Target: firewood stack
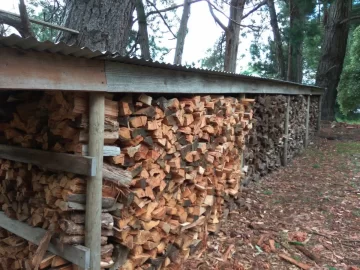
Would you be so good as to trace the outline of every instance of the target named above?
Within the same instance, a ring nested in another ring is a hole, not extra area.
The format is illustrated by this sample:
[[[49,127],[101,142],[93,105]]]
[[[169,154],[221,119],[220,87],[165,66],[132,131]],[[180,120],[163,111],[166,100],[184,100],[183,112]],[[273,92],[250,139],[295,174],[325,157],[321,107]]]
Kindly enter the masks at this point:
[[[310,138],[313,138],[317,132],[318,118],[320,112],[319,111],[319,97],[317,96],[311,96],[310,103],[309,122],[309,134]]]
[[[291,101],[289,121],[289,131],[288,154],[288,160],[291,160],[304,149],[304,143],[306,132],[306,121],[307,101],[305,97],[301,95],[297,96],[292,96]]]
[[[33,269],[32,264],[37,250],[37,246],[3,229],[0,229],[0,269],[3,270]],[[79,268],[67,261],[60,257],[47,252],[38,265],[39,270],[45,269],[78,270]]]
[[[1,160],[0,175],[1,184],[0,189],[1,193],[0,198],[0,202],[1,210],[10,218],[25,222],[34,227],[39,227],[56,232],[58,237],[63,244],[84,244],[85,232],[84,224],[85,222],[85,203],[86,181],[83,179],[72,174],[52,174],[27,165],[6,160]],[[114,220],[112,215],[107,212],[121,209],[122,205],[115,202],[119,194],[119,189],[106,183],[103,187],[103,204],[102,225],[102,235],[101,239],[102,247],[102,262],[103,266],[111,265],[113,245],[109,243],[108,237],[113,235],[113,230]]]
[[[238,196],[242,173],[240,169],[240,156],[246,137],[252,126],[254,100],[246,99],[240,100],[219,96],[199,96],[180,99],[153,98],[146,95],[122,97],[120,101],[114,101],[112,96],[106,97],[105,144],[121,148],[121,155],[106,157],[104,166],[102,230],[102,268],[110,267],[113,263],[112,256],[114,245],[120,244],[130,249],[130,255],[122,269],[145,269],[148,265],[159,268],[179,263],[200,247],[208,232],[218,231],[223,213],[228,201]],[[39,168],[2,159],[0,172],[1,188],[0,206],[9,217],[46,229],[53,230],[64,244],[84,244],[84,218],[86,179],[69,173],[50,173]],[[59,152],[65,152],[86,155],[88,120],[87,96],[83,94],[54,92],[41,94],[34,100],[22,98],[20,94],[9,98],[9,102],[14,102],[11,120],[0,125],[8,144]],[[129,177],[132,183],[124,182],[124,178]]]
[[[281,166],[281,159],[283,151],[283,141],[286,106],[286,97],[280,95],[272,96],[266,95],[268,96],[256,96],[254,108],[254,127],[251,131],[246,142],[246,148],[244,155],[246,178],[243,184],[259,180],[261,176],[263,176]]]
[[[169,99],[161,98],[154,100],[150,96],[142,95],[138,97],[126,96],[119,101],[120,145],[123,153],[119,156],[112,158],[112,162],[132,172],[134,177],[130,189],[134,195],[130,207],[124,208],[115,219],[115,240],[130,249],[130,255],[122,269],[146,269],[151,266],[160,267],[178,263],[189,256],[200,244],[201,240],[206,239],[207,232],[216,232],[219,228],[225,197],[234,197],[238,196],[241,173],[239,156],[244,145],[245,136],[251,128],[252,108],[253,100],[244,100],[240,103],[237,99],[214,96],[209,96],[178,99]]]

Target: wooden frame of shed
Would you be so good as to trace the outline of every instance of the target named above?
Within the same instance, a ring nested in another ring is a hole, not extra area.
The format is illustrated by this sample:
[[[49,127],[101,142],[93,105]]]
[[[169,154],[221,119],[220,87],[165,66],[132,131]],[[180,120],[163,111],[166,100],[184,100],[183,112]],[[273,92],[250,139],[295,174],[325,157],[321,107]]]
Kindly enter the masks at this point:
[[[88,176],[86,212],[86,232],[85,247],[69,247],[70,252],[57,246],[56,240],[49,247],[50,251],[61,256],[85,269],[97,269],[100,264],[100,244],[101,226],[100,222],[101,208],[102,175],[104,124],[104,103],[105,93],[138,93],[187,94],[225,94],[238,96],[248,94],[267,94],[300,95],[311,96],[320,96],[324,93],[321,88],[288,82],[178,66],[170,65],[133,58],[120,57],[110,53],[94,52],[88,49],[47,42],[42,43],[32,39],[24,39],[14,36],[0,38],[0,91],[8,90],[81,91],[90,92],[89,125],[89,157],[76,157],[66,154],[59,154],[36,150],[23,149],[9,146],[0,146],[0,158],[35,164],[46,168],[74,172]],[[38,244],[45,232],[40,229],[26,226],[20,222],[10,220],[0,213],[0,226],[34,243]],[[285,145],[287,144],[290,99],[288,98],[285,126]],[[305,145],[309,144],[308,139],[309,106],[307,106],[307,127]],[[284,161],[286,166],[287,155],[285,146]]]

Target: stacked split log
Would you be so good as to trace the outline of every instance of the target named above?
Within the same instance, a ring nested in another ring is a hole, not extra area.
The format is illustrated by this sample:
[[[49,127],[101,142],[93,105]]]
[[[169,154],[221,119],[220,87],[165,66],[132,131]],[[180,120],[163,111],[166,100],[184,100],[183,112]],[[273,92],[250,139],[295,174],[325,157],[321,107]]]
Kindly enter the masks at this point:
[[[142,95],[138,97],[128,96],[119,101],[120,117],[119,144],[122,150],[122,155],[112,158],[112,162],[132,172],[133,178],[130,189],[134,195],[129,207],[120,212],[115,219],[115,234],[113,239],[130,249],[130,255],[122,269],[146,269],[151,266],[158,268],[176,264],[185,259],[199,247],[202,240],[206,239],[207,232],[216,232],[219,228],[221,218],[224,208],[224,198],[238,196],[241,173],[239,156],[244,145],[245,136],[251,128],[252,108],[253,100],[244,100],[240,103],[237,99],[214,96],[209,96],[178,99],[169,99],[161,98],[154,100],[150,96]]]
[[[9,217],[27,223],[32,226],[50,230],[56,233],[62,243],[67,244],[84,244],[85,236],[85,222],[86,180],[75,175],[71,174],[52,174],[27,165],[6,160],[0,160],[0,202],[1,210]],[[108,211],[120,210],[123,206],[115,201],[119,195],[120,189],[113,185],[106,182],[103,186],[103,202],[102,227],[102,235],[100,240],[102,245],[102,262],[104,266],[112,264],[112,254],[113,246],[108,242],[108,237],[113,235],[114,218]]]
[[[317,132],[318,126],[319,109],[319,96],[311,96],[310,103],[309,122],[309,134],[310,138],[313,138]]]
[[[304,149],[304,143],[306,132],[306,121],[307,101],[305,97],[301,95],[297,96],[292,96],[291,101],[289,123],[289,130],[288,153],[288,160],[290,161],[298,154]]]
[[[85,233],[84,225],[86,194],[86,179],[72,174],[60,173],[53,174],[28,165],[2,160],[1,165],[1,195],[0,204],[3,210],[8,216],[35,226],[56,231],[59,235],[61,242],[68,244],[84,244]],[[88,106],[86,94],[56,92],[44,93],[35,93],[36,99],[21,92],[8,97],[9,107],[13,110],[4,110],[5,119],[9,120],[2,125],[4,135],[7,143],[19,146],[61,152],[75,153],[81,155],[87,155],[88,125]],[[104,178],[102,206],[106,212],[123,207],[115,201],[124,187],[131,181],[131,175],[118,168],[104,164]],[[112,144],[118,139],[118,103],[106,98],[105,124],[106,144]],[[108,241],[108,237],[112,235],[113,217],[105,212],[102,216],[103,228],[101,240],[102,246],[102,262],[104,266],[112,264],[112,253],[113,247]],[[119,154],[120,150],[117,146],[107,146],[108,151]]]
[[[266,95],[268,96],[258,96],[254,99],[256,100],[254,107],[254,127],[251,131],[246,142],[246,148],[244,155],[246,178],[244,184],[258,180],[263,176],[281,166],[281,160],[283,153],[284,130],[286,107],[286,97],[280,95],[272,96]]]
[[[241,100],[220,96],[199,96],[179,99],[153,98],[145,95],[124,97],[116,102],[112,96],[107,96],[105,118],[105,144],[114,149],[122,148],[114,157],[106,157],[104,165],[102,231],[102,268],[108,268],[114,263],[112,258],[114,246],[121,244],[130,250],[129,257],[122,269],[144,269],[148,266],[160,268],[179,263],[199,248],[209,232],[218,232],[221,219],[228,202],[238,196],[241,176],[240,157],[246,137],[252,126],[253,113],[252,108],[254,100]],[[86,179],[69,173],[50,173],[34,166],[2,160],[0,173],[1,187],[0,206],[9,217],[40,227],[54,231],[64,244],[84,244],[84,219]],[[1,126],[8,144],[59,152],[65,152],[86,155],[88,120],[87,96],[82,94],[56,92],[52,93],[40,93],[36,99],[23,99],[19,94],[7,100],[14,103],[11,120]]]
[[[34,260],[37,248],[37,246],[3,229],[0,229],[0,269],[3,270],[34,269]],[[58,256],[54,255],[50,253],[46,253],[44,257],[39,261],[38,265],[38,269],[42,270],[49,269],[74,270],[78,270],[79,268],[69,262]]]

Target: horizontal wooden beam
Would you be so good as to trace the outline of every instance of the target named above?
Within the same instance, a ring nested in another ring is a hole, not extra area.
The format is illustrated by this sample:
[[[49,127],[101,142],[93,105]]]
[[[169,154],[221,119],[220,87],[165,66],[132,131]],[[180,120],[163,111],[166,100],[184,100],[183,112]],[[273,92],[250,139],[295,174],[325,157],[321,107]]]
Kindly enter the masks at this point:
[[[56,90],[81,91],[106,91],[106,79],[104,71],[104,61],[67,56],[53,53],[38,52],[14,49],[14,48],[2,48],[0,50],[0,57],[1,61],[0,70],[0,90]]]
[[[163,65],[156,63],[142,62],[138,60],[137,64],[132,64],[125,59],[119,59],[115,61],[103,59],[87,59],[79,57],[61,55],[61,49],[54,47],[55,51],[59,49],[59,54],[42,52],[48,47],[49,52],[53,48],[47,44],[30,44],[29,47],[36,51],[26,51],[26,43],[21,43],[25,50],[13,48],[0,47],[0,59],[4,64],[0,66],[0,90],[53,90],[99,92],[157,93],[172,94],[176,93],[187,94],[238,94],[242,93],[257,94],[311,95],[323,95],[323,89],[316,87],[275,80],[201,70],[187,70],[183,68]],[[67,52],[70,48],[62,48]],[[40,51],[36,52],[37,47]]]
[[[239,75],[212,73],[209,71],[188,71],[165,68],[157,68],[132,64],[106,61],[105,68],[107,80],[107,88],[109,92],[160,93],[167,93],[172,94],[176,93],[189,94],[238,94],[242,93],[259,94],[311,95],[322,95],[323,89],[317,87],[301,85],[295,83],[252,77]]]
[[[61,257],[79,266],[84,269],[89,269],[90,254],[90,250],[83,246],[74,246],[62,244],[58,239],[52,239],[49,245],[48,250],[52,253]],[[46,232],[44,229],[32,227],[24,223],[17,220],[13,220],[8,217],[2,212],[0,212],[0,227],[1,227],[18,236],[23,238],[28,241],[37,245],[39,244],[41,240],[44,236]]]
[[[87,157],[79,156],[68,154],[51,152],[39,150],[6,145],[0,145],[0,158],[6,159],[14,161],[32,164],[37,166],[51,170],[69,172],[87,176],[91,176],[95,175],[96,171],[95,158],[91,157]]]

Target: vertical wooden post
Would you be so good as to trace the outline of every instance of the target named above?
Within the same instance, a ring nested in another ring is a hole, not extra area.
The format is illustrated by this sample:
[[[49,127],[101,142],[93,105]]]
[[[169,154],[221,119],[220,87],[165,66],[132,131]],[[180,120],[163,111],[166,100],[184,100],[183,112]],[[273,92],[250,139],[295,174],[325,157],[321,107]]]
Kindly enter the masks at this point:
[[[96,157],[96,175],[90,178],[87,183],[86,204],[85,233],[85,243],[86,247],[90,248],[90,270],[100,270],[101,254],[101,245],[100,241],[101,235],[101,221],[102,199],[102,177],[103,157],[104,135],[105,96],[104,93],[90,93],[89,104],[89,156]]]
[[[290,107],[290,95],[287,96],[287,101],[285,119],[285,137],[284,144],[283,161],[283,166],[287,166],[288,161],[287,152],[288,154],[288,149],[289,131],[289,125]]]
[[[244,162],[245,164],[244,159],[244,149],[241,154],[241,158],[240,156],[241,162],[241,169],[244,168],[245,165]],[[245,93],[241,94],[240,95],[240,100],[243,99],[247,98],[246,97]]]
[[[309,141],[309,123],[310,107],[311,97],[309,94],[307,97],[307,107],[306,116],[306,120],[305,124],[306,128],[305,140],[304,144],[305,148],[308,147]]]
[[[322,102],[323,96],[321,96],[323,95],[319,96],[319,100],[318,111],[319,109],[318,116],[317,127],[317,131],[320,131],[321,127],[321,118]]]

